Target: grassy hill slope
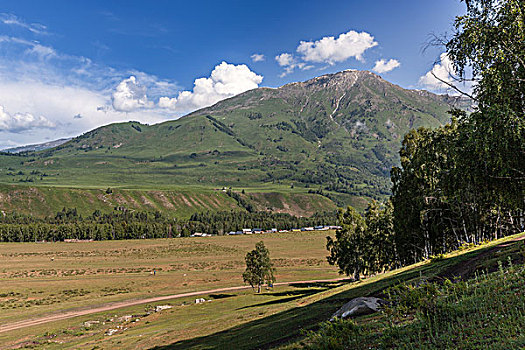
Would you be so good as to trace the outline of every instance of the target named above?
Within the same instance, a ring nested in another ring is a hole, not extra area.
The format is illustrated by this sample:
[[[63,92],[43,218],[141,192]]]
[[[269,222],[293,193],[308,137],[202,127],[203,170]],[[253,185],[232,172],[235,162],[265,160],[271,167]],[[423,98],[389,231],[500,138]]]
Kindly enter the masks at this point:
[[[231,210],[244,211],[244,207],[221,190],[210,190],[194,188],[186,189],[181,188],[168,190],[120,189],[112,189],[111,195],[102,189],[88,188],[74,188],[50,186],[39,186],[5,185],[0,184],[0,212],[16,212],[22,214],[40,216],[53,216],[63,208],[76,208],[79,214],[84,216],[91,215],[96,209],[105,212],[110,212],[116,207],[125,207],[129,209],[163,213],[166,217],[188,218],[193,213],[209,211],[227,211]],[[240,196],[247,202],[251,204],[259,210],[267,210],[287,213],[297,216],[310,216],[317,212],[336,210],[335,204],[327,198],[319,195],[311,194],[268,192],[254,193]]]

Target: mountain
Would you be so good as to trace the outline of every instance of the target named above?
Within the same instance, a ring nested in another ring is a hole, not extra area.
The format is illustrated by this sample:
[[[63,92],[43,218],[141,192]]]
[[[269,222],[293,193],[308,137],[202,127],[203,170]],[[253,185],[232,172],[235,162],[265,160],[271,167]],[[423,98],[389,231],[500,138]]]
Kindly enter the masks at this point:
[[[389,174],[391,167],[399,163],[398,152],[403,135],[410,129],[425,126],[435,127],[450,120],[447,111],[453,106],[465,107],[468,103],[463,99],[416,90],[407,90],[388,82],[372,72],[348,70],[334,74],[325,75],[303,82],[287,84],[279,88],[260,88],[251,90],[175,120],[153,125],[146,125],[135,122],[114,124],[95,129],[54,148],[30,154],[24,158],[3,156],[2,161],[7,167],[0,170],[0,182],[31,181],[35,184],[78,186],[114,186],[138,188],[170,188],[174,186],[218,188],[224,187],[247,188],[254,191],[285,190],[320,192],[341,204],[348,203],[357,198],[381,198],[390,193]]]
[[[37,144],[34,144],[16,147],[5,149],[2,150],[2,152],[10,153],[14,153],[29,152],[45,150],[47,149],[56,147],[65,143],[70,140],[72,139],[70,138],[64,138],[60,139]]]

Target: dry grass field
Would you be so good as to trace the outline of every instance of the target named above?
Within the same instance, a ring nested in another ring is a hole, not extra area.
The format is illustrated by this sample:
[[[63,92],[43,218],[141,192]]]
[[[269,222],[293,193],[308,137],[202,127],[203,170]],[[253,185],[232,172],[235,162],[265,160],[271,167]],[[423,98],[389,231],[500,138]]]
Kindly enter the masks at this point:
[[[168,239],[64,243],[16,243],[0,244],[0,326],[26,319],[36,318],[74,309],[95,307],[112,302],[243,285],[241,273],[244,269],[244,256],[259,240],[263,240],[271,253],[271,257],[277,269],[276,279],[280,282],[289,281],[339,278],[334,267],[328,265],[326,261],[325,238],[329,231],[257,235],[183,238]],[[58,347],[75,346],[97,336],[105,337],[106,327],[99,326],[99,331],[93,331],[96,327],[78,327],[93,317],[86,317],[62,321],[0,334],[0,342],[5,347],[29,346],[34,347],[50,347],[49,340]],[[203,319],[198,314],[185,317],[178,325],[178,331],[169,336],[170,341],[192,337],[188,330],[195,326],[196,321],[201,329]],[[236,304],[240,307],[255,303],[278,300],[287,295],[254,296],[251,290],[236,292]],[[247,309],[237,315],[234,311],[231,317],[252,318],[259,315],[251,315],[251,310]],[[157,336],[148,339],[148,346],[164,343]],[[66,330],[59,336],[48,332],[56,328]],[[179,304],[194,302],[195,297],[175,301]],[[211,296],[218,299],[212,305],[224,305],[225,298]],[[107,317],[121,314],[119,310],[108,313]],[[292,287],[279,287],[275,292],[288,290]],[[133,308],[144,313],[145,305]],[[173,309],[169,312],[187,312]],[[275,307],[285,307],[276,303]]]
[[[2,328],[21,320],[36,319],[78,310],[87,310],[117,302],[135,300],[173,294],[242,285],[243,256],[261,238],[269,248],[277,270],[278,282],[337,278],[337,272],[325,262],[325,231],[245,236],[73,243],[29,243],[0,245],[0,349],[24,348],[39,349],[196,349],[252,349],[280,347],[304,336],[304,330],[314,330],[336,310],[351,298],[380,293],[386,288],[404,281],[432,280],[465,270],[489,269],[513,254],[521,256],[520,234],[449,254],[437,261],[429,260],[352,283],[345,281],[281,285],[257,295],[250,289],[224,291],[140,304],[88,314],[4,332]],[[167,304],[170,308],[156,312],[155,307]],[[194,299],[202,297],[206,302],[196,304]]]

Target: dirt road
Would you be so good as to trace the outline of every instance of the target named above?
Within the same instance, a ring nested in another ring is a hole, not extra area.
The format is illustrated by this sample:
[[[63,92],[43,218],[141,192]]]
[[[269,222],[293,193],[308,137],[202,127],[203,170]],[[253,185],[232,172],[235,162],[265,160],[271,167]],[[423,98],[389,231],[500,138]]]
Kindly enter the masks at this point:
[[[0,333],[7,332],[23,328],[39,325],[46,323],[102,312],[132,306],[186,297],[195,296],[241,290],[252,288],[249,286],[236,286],[209,290],[192,292],[141,299],[130,300],[126,301],[112,303],[99,306],[60,313],[38,318],[14,322],[7,324],[0,325]],[[342,278],[323,280],[312,280],[275,283],[274,286],[295,284],[310,283],[335,282],[347,279],[349,279],[347,277]]]

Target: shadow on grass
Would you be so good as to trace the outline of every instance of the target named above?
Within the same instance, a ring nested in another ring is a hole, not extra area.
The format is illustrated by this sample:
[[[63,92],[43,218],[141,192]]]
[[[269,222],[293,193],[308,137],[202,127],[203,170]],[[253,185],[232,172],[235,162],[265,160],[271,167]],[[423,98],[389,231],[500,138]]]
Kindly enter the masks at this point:
[[[311,295],[318,293],[327,289],[322,290],[315,288],[317,289],[303,290],[285,292],[267,293],[260,295],[267,295],[279,297],[285,296],[285,298],[282,298],[261,303],[252,305],[245,306],[237,309],[239,310],[264,306],[280,304],[290,302]]]
[[[210,293],[209,298],[216,300],[217,299],[221,299],[233,297],[238,296],[235,294],[230,294],[222,293],[220,294],[211,294]]]
[[[353,278],[348,278],[343,280],[337,281],[324,282],[304,283],[298,283],[290,284],[290,286],[298,288],[309,288],[313,287],[324,288],[333,288],[338,287],[346,283],[353,282]]]
[[[319,322],[326,321],[340,307],[350,299],[361,296],[380,295],[383,290],[399,283],[414,280],[420,277],[427,279],[433,279],[446,273],[453,272],[454,268],[478,256],[497,251],[492,247],[487,247],[458,256],[446,258],[442,260],[398,272],[373,281],[364,280],[354,283],[355,287],[331,296],[301,307],[294,307],[288,310],[266,317],[248,322],[213,334],[176,342],[165,346],[155,347],[156,350],[181,349],[267,349],[298,339],[305,330],[316,330]],[[291,301],[304,297],[298,294],[286,300],[275,301],[281,303]],[[269,302],[251,306],[253,307],[269,305]]]
[[[258,295],[264,296],[283,297],[283,296],[308,295],[316,293],[321,292],[328,289],[329,288],[318,289],[320,288],[317,288],[313,289],[307,289],[297,290],[278,292],[272,292],[262,293]]]

